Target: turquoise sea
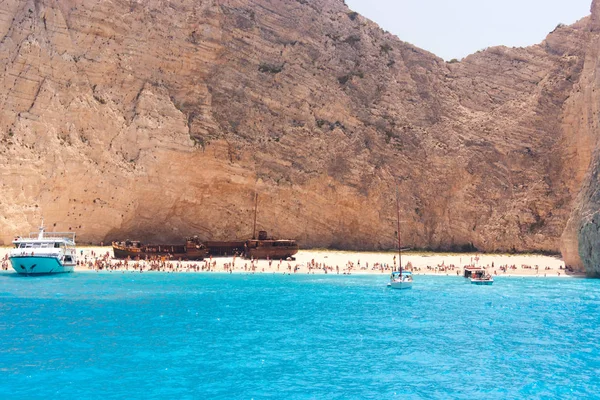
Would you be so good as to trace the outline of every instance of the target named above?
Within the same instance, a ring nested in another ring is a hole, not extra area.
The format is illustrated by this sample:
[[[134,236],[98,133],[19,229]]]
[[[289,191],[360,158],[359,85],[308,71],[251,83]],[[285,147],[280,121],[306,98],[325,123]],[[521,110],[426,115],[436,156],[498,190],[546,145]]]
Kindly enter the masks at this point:
[[[475,286],[458,277],[416,276],[413,290],[397,291],[386,288],[387,276],[173,274],[159,273],[85,273],[40,277],[22,277],[12,273],[0,273],[0,399],[388,399],[573,399],[600,398],[600,280],[572,279],[497,278],[493,286]]]

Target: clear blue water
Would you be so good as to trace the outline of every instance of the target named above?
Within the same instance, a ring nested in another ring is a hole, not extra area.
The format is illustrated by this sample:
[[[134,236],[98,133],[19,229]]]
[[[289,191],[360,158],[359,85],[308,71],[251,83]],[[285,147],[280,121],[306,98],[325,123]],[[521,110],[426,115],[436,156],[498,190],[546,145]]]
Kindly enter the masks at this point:
[[[70,399],[264,399],[385,399],[389,398],[464,399],[565,399],[598,398],[600,394],[600,281],[572,279],[497,278],[492,287],[470,285],[458,277],[416,277],[413,290],[397,291],[385,288],[387,276],[312,276],[189,274],[78,273],[47,277],[21,277],[14,274],[0,274],[0,398],[21,399],[51,398]]]

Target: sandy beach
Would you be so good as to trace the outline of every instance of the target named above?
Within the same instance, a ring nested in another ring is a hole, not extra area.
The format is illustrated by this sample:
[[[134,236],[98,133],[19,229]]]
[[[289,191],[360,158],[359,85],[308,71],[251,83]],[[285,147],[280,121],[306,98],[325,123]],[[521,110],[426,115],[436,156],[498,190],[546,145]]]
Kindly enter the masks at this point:
[[[112,248],[108,246],[102,247],[78,247],[78,265],[75,270],[80,271],[167,272],[275,273],[318,274],[388,274],[397,263],[397,253],[389,252],[361,252],[318,250],[301,250],[293,260],[248,260],[238,257],[222,257],[208,258],[203,261],[154,261],[118,260],[112,258]],[[408,252],[402,254],[402,264],[412,270],[415,275],[455,275],[462,276],[464,266],[471,265],[484,268],[493,276],[569,277],[582,277],[584,274],[567,272],[561,259],[556,257],[537,255],[526,255],[434,253],[420,253]],[[12,271],[8,257],[10,247],[4,247],[0,250],[1,270]]]

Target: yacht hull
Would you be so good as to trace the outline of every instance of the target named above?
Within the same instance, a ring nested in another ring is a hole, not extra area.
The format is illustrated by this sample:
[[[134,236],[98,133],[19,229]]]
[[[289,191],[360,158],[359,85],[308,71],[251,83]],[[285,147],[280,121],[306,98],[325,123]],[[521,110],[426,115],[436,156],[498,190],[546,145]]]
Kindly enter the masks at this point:
[[[74,271],[74,264],[62,264],[58,258],[51,256],[30,256],[12,256],[9,258],[13,268],[17,273],[25,275],[38,275],[49,274],[68,273]]]

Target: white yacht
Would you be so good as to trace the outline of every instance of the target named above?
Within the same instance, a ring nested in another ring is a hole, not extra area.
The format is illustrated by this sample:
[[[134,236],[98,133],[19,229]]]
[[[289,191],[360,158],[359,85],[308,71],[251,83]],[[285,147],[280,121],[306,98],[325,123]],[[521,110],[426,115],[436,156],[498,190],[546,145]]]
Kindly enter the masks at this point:
[[[13,242],[15,247],[11,250],[9,258],[13,268],[17,273],[29,275],[50,274],[73,272],[76,262],[75,232],[61,233],[56,232],[46,233],[42,221],[42,225],[37,233],[32,233],[27,237],[17,237]]]

